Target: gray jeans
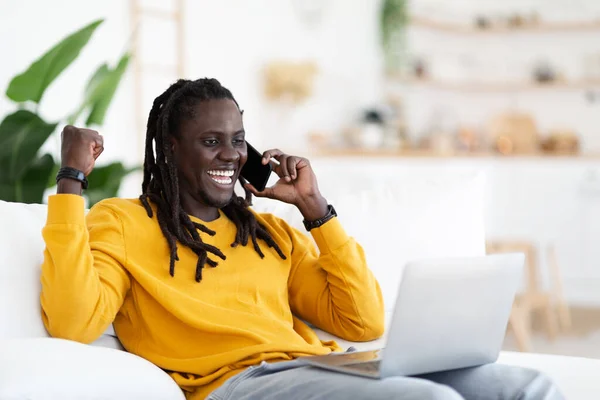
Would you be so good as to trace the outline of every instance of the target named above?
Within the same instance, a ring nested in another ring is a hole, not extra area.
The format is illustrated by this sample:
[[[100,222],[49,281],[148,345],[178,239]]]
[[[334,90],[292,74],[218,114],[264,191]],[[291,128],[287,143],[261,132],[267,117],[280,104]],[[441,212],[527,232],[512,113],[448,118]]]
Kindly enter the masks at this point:
[[[397,377],[378,380],[343,374],[301,365],[296,361],[269,364],[265,362],[250,368],[238,375],[231,378],[207,398],[211,400],[266,400],[273,399],[296,400],[336,400],[359,399],[377,400],[381,399],[422,400],[553,400],[560,400],[564,399],[555,385],[545,375],[533,370],[497,364],[491,364],[480,367],[441,372],[414,377]]]

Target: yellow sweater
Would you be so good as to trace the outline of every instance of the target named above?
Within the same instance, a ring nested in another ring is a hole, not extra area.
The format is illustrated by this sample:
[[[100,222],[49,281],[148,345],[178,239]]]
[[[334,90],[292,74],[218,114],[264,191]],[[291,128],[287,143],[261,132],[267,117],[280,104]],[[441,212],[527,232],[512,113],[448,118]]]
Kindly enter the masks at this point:
[[[221,249],[226,256],[226,261],[213,257],[220,264],[215,268],[205,267],[201,283],[194,281],[197,256],[185,246],[179,245],[174,277],[169,276],[169,248],[155,217],[150,219],[138,199],[108,199],[96,205],[85,218],[83,198],[75,195],[61,194],[49,198],[47,222],[42,232],[46,244],[41,279],[42,283],[41,302],[45,326],[52,336],[88,343],[97,339],[113,321],[119,339],[128,351],[147,359],[168,372],[191,399],[202,399],[233,375],[264,360],[274,361],[287,360],[306,355],[321,355],[341,350],[335,342],[321,342],[304,321],[347,340],[368,341],[381,336],[384,328],[383,301],[378,283],[367,267],[361,247],[347,235],[336,218],[311,232],[318,246],[318,253],[309,238],[271,214],[256,214],[259,221],[265,225],[288,259],[283,260],[263,242],[259,242],[266,258],[261,259],[251,245],[232,248],[236,227],[222,212],[218,219],[208,223],[192,218],[218,233],[212,237],[201,232],[202,240]]]

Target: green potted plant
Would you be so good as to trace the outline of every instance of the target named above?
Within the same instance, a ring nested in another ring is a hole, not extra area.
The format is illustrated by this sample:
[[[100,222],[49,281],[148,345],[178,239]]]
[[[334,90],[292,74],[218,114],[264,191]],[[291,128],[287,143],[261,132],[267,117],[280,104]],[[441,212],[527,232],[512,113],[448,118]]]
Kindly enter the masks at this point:
[[[75,124],[80,122],[87,127],[102,126],[106,113],[129,63],[130,53],[125,53],[113,68],[104,63],[93,73],[85,89],[83,101],[71,114],[56,121],[46,122],[37,112],[47,88],[79,55],[103,20],[101,19],[93,22],[63,39],[35,61],[23,72],[14,77],[10,82],[6,91],[6,96],[15,103],[17,110],[5,117],[0,124],[0,200],[29,203],[42,203],[45,190],[55,184],[54,178],[59,166],[50,152],[42,154],[40,150],[49,138],[65,123]],[[90,183],[86,194],[90,206],[103,198],[116,196],[123,178],[137,168],[129,169],[118,161],[110,164],[96,167],[89,178]]]
[[[407,64],[407,50],[406,27],[409,21],[407,6],[407,0],[383,0],[380,16],[381,39],[384,55],[386,72],[401,75],[406,72]]]

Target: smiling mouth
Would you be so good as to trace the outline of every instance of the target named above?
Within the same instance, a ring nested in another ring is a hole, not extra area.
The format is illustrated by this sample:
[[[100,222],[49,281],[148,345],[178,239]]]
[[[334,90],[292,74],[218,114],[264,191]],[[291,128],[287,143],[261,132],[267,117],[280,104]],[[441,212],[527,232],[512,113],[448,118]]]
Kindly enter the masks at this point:
[[[232,169],[228,169],[226,170],[211,170],[207,171],[207,173],[211,179],[215,182],[220,185],[227,186],[233,184],[233,177],[236,171]]]

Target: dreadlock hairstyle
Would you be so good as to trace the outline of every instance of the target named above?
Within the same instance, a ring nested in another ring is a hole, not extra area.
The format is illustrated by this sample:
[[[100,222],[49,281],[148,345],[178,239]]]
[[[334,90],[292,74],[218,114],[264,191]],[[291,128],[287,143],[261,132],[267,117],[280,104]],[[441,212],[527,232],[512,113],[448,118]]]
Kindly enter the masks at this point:
[[[179,192],[178,176],[169,139],[170,135],[177,136],[182,119],[195,117],[194,106],[199,102],[220,99],[231,99],[239,107],[232,94],[215,79],[201,79],[193,81],[180,79],[154,100],[148,119],[145,148],[144,175],[140,199],[149,217],[154,217],[150,201],[156,205],[159,225],[168,243],[170,251],[169,275],[174,276],[175,262],[179,260],[177,248],[177,241],[191,249],[198,257],[195,276],[195,281],[200,282],[204,266],[216,267],[218,263],[208,256],[209,252],[225,261],[225,255],[216,247],[203,242],[197,230],[212,236],[216,233],[203,225],[192,221],[186,212],[181,208]],[[230,201],[221,211],[236,225],[237,231],[232,247],[239,245],[246,246],[250,237],[255,251],[264,259],[264,255],[257,240],[262,239],[268,246],[273,248],[282,259],[287,259],[265,227],[257,221],[253,213],[248,209],[253,195],[244,187],[245,198],[239,197],[234,193]],[[243,185],[247,182],[240,176],[239,180]]]

